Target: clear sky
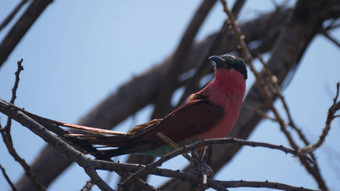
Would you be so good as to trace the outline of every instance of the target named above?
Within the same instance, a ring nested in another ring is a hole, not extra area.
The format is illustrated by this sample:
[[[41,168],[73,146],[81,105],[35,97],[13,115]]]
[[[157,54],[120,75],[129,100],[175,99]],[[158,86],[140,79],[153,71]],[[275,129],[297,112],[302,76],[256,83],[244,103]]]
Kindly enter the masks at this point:
[[[9,100],[16,70],[16,62],[22,58],[24,67],[15,104],[37,114],[60,121],[75,123],[82,116],[124,82],[141,73],[155,64],[162,62],[164,58],[173,52],[193,14],[201,1],[187,0],[157,1],[153,0],[125,1],[67,1],[55,0],[45,11],[29,31],[0,70],[0,98]],[[335,94],[335,85],[340,79],[339,48],[319,34],[314,40],[304,56],[296,74],[284,92],[295,121],[312,142],[316,141],[324,126],[327,111]],[[313,188],[318,187],[295,158],[277,151],[255,148],[244,148],[215,178],[225,180],[266,180]],[[331,190],[339,190],[340,174],[340,152],[338,136],[340,132],[340,120],[336,119],[332,124],[332,129],[324,144],[316,153],[320,163],[321,172]],[[12,135],[18,152],[27,162],[31,163],[46,143],[25,128],[14,122]],[[78,165],[73,165],[55,181],[48,190],[79,190],[89,178]],[[276,124],[266,120],[252,133],[250,140],[263,141],[275,144],[289,145]],[[270,0],[261,1],[248,1],[240,16],[240,22],[275,9]],[[197,38],[201,39],[212,32],[219,30],[225,18],[219,3],[205,23]],[[13,181],[17,180],[23,172],[20,166],[8,155],[4,145],[0,143],[0,164],[4,166]],[[148,106],[137,114],[134,119],[130,118],[120,125],[120,130],[125,131],[134,125],[148,120],[152,107]],[[19,1],[0,1],[0,19],[4,19]],[[167,164],[169,168],[177,169],[179,163],[185,166],[184,159],[179,157]],[[10,188],[0,174],[0,188],[6,190]],[[0,33],[0,40],[2,40],[14,22]],[[331,34],[340,40],[340,30],[336,30]],[[151,184],[160,185],[158,179],[152,177]],[[248,87],[252,85],[253,79],[251,76],[247,83]],[[2,125],[8,119],[0,115]],[[283,109],[278,103],[278,108]]]

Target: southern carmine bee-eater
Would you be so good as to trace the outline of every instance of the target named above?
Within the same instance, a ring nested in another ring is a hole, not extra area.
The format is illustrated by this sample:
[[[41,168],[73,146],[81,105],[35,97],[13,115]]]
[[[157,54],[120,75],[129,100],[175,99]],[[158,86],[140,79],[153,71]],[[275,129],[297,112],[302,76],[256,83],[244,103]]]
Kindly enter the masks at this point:
[[[220,56],[212,56],[209,58],[215,65],[214,71],[215,75],[214,79],[201,90],[191,95],[184,104],[161,119],[155,119],[143,124],[138,125],[126,133],[119,132],[69,124],[58,122],[59,125],[78,129],[89,133],[71,134],[66,137],[76,137],[79,142],[75,145],[81,146],[82,141],[87,144],[109,148],[105,150],[97,150],[96,157],[102,159],[108,159],[115,156],[132,153],[150,154],[156,156],[160,156],[173,149],[156,134],[160,132],[179,145],[183,145],[204,139],[226,137],[232,129],[237,120],[245,92],[247,75],[246,65],[242,59],[235,56],[226,55]]]

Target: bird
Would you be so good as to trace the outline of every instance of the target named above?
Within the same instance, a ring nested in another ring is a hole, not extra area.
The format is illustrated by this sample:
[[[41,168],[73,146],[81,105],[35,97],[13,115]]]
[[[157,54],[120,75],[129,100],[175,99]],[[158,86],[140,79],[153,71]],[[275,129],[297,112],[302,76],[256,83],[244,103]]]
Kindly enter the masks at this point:
[[[105,160],[117,156],[127,154],[144,154],[156,156],[161,156],[175,149],[161,139],[156,133],[161,133],[180,146],[193,143],[204,139],[217,138],[223,138],[227,136],[233,128],[238,118],[246,88],[247,71],[245,63],[242,58],[226,54],[218,56],[215,55],[208,58],[214,64],[214,77],[207,85],[197,92],[190,95],[187,99],[185,103],[161,119],[154,119],[148,122],[137,125],[126,133],[115,131],[58,122],[58,125],[66,127],[74,128],[87,133],[72,133],[64,135],[66,139],[77,138],[75,145],[81,147],[82,143],[99,148],[95,154],[96,158]]]

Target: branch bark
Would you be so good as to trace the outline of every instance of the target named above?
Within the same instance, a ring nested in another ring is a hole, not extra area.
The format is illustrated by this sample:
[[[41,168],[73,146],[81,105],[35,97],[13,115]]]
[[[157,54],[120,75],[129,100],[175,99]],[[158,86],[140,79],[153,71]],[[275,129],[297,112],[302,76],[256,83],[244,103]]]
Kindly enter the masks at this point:
[[[29,6],[26,10],[21,17],[11,29],[3,40],[0,45],[0,68],[4,63],[8,57],[23,37],[33,24],[36,20],[50,3],[53,1],[51,0],[34,0]]]

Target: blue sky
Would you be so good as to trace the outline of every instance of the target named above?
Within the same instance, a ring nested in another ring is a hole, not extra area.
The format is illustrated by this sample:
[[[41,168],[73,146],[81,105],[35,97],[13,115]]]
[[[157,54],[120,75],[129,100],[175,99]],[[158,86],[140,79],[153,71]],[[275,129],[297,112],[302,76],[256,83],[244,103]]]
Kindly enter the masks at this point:
[[[54,1],[31,28],[0,70],[0,98],[9,100],[16,70],[16,62],[22,58],[24,67],[21,77],[16,104],[34,113],[61,121],[74,123],[98,103],[128,79],[141,73],[155,64],[162,62],[164,58],[173,52],[192,15],[201,1],[190,0],[182,1],[178,0],[166,1],[145,0],[135,1],[90,1]],[[335,84],[340,80],[339,49],[319,34],[314,40],[304,56],[296,74],[284,92],[295,121],[312,142],[316,141],[324,125],[327,111],[335,94]],[[226,180],[266,180],[275,181],[312,188],[318,187],[294,157],[270,150],[254,148],[243,148],[216,178]],[[336,190],[340,177],[339,173],[340,165],[335,162],[339,160],[340,153],[338,137],[340,130],[340,122],[338,118],[333,123],[330,133],[321,149],[316,152],[322,169],[322,173],[331,189]],[[17,152],[29,162],[33,161],[45,143],[28,130],[14,122],[12,135]],[[68,190],[79,190],[89,178],[78,165],[73,165],[55,181],[49,190],[62,190],[67,186]],[[264,120],[251,136],[251,140],[287,145],[287,141],[281,133],[277,124]],[[261,4],[256,1],[248,1],[240,16],[240,22],[274,9],[270,0],[262,0]],[[219,3],[204,24],[204,28],[199,33],[197,39],[201,39],[220,28],[225,18]],[[0,162],[6,169],[12,180],[16,181],[22,173],[22,168],[8,155],[4,145],[0,144],[1,155]],[[136,115],[134,119],[128,119],[120,125],[120,130],[125,131],[135,124],[146,122],[153,107],[148,106]],[[2,1],[0,5],[0,18],[3,19],[19,1]],[[179,163],[184,166],[183,159],[179,157],[167,164],[168,168],[178,168]],[[9,188],[3,177],[0,175],[0,187]],[[4,38],[13,21],[8,28],[0,32],[0,40]],[[340,40],[340,30],[334,30],[332,35]],[[158,185],[159,179],[152,177],[151,184]],[[252,85],[253,79],[251,76],[247,83],[248,87]],[[4,116],[0,115],[2,125],[7,120]],[[282,106],[277,104],[278,108],[282,111]]]

